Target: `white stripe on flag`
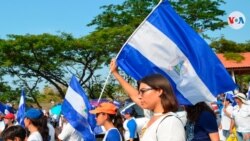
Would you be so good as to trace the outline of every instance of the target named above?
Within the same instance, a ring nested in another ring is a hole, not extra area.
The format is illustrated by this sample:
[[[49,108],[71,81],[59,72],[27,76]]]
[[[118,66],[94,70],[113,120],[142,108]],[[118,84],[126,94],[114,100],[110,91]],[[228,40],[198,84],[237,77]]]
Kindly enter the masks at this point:
[[[86,110],[86,106],[82,97],[77,93],[69,86],[67,90],[67,94],[66,94],[65,98],[71,105],[74,109],[76,111],[81,115],[86,118],[87,118],[87,113],[83,111]]]
[[[19,103],[19,107],[21,107],[24,103],[24,98],[21,94],[20,102]]]
[[[146,21],[140,28],[133,37],[128,43],[129,44],[136,49],[142,54],[149,60],[166,73],[167,73],[176,84],[177,88],[183,95],[186,98],[192,103],[194,104],[203,100],[206,99],[210,101],[215,101],[216,99],[198,76],[195,71],[191,64],[187,58],[176,45],[176,44],[169,39],[169,38],[156,28],[150,23]],[[175,68],[178,64],[183,65],[178,73]],[[155,49],[151,47],[156,46]],[[162,47],[163,44],[166,47]]]

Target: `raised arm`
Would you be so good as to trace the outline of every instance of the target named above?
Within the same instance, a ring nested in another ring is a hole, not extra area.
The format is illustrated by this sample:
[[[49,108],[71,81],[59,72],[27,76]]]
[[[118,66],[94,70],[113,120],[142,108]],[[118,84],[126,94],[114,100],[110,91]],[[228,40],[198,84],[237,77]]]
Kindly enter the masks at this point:
[[[115,59],[112,59],[110,63],[110,70],[114,77],[115,77],[122,87],[127,95],[138,105],[141,107],[141,105],[140,101],[138,97],[138,90],[135,88],[124,79],[119,73],[117,68],[116,61]]]

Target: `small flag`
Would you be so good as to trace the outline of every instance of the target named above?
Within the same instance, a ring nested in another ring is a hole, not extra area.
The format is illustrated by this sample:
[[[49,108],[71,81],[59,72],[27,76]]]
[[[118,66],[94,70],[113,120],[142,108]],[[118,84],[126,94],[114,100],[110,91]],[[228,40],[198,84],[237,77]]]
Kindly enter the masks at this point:
[[[19,107],[17,113],[17,120],[20,125],[24,127],[25,127],[24,122],[24,120],[25,116],[24,118],[25,114],[25,94],[24,89],[22,89],[21,94],[19,105]]]
[[[95,136],[92,129],[94,129],[95,125],[95,116],[89,113],[89,110],[91,110],[91,106],[87,96],[81,86],[77,80],[75,76],[72,76],[69,86],[66,93],[65,98],[62,104],[62,113],[64,116],[68,121],[77,131],[81,133],[82,136],[85,141],[95,141]]]
[[[216,96],[230,90],[234,90],[235,84],[229,74],[215,54],[205,41],[176,13],[167,0],[163,0],[151,13],[139,27],[135,31],[130,37],[124,45],[117,58],[118,66],[122,68],[127,74],[138,80],[139,80],[148,75],[158,73],[162,74],[171,82],[178,100],[180,104],[188,105],[197,103],[201,101],[213,102],[216,101]]]
[[[230,101],[233,107],[234,106],[238,104],[235,102],[234,95],[233,91],[227,91],[229,92],[225,92],[225,98],[229,100],[230,100]]]

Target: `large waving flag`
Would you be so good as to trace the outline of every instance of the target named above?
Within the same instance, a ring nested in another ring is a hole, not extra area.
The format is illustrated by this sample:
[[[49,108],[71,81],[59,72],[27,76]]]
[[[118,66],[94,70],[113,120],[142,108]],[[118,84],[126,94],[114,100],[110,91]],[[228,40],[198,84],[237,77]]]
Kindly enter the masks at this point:
[[[25,125],[24,124],[25,110],[26,109],[25,106],[26,105],[25,102],[26,104],[25,100],[26,102],[25,97],[25,93],[24,89],[22,89],[21,94],[19,105],[19,107],[17,113],[17,120],[20,125],[24,127]]]
[[[117,58],[118,66],[122,68],[127,74],[138,80],[149,74],[160,73],[169,79],[173,86],[178,100],[180,104],[195,104],[201,101],[216,101],[216,95],[230,90],[234,90],[235,85],[232,79],[224,67],[215,54],[206,42],[176,13],[167,0],[163,0],[151,13],[139,27],[134,32],[124,45]]]
[[[91,110],[91,106],[89,102],[88,98],[85,93],[75,76],[72,76],[69,86],[66,93],[65,98],[62,105],[62,113],[64,116],[73,127],[79,132],[80,132],[85,141],[95,141],[95,136],[92,130],[95,126],[95,116],[89,113],[89,110]]]

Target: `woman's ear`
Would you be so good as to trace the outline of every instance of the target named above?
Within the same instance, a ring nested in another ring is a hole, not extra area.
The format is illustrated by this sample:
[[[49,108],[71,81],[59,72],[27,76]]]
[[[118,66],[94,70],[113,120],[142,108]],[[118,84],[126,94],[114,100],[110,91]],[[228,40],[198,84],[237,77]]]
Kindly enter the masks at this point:
[[[162,95],[163,91],[162,89],[158,89],[156,90],[159,97]]]

